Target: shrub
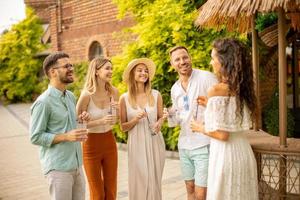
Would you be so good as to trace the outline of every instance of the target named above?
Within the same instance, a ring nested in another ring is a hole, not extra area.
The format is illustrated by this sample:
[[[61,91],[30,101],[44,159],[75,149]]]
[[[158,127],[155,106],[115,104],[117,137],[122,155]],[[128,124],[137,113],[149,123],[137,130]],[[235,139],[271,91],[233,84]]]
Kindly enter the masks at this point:
[[[87,73],[88,67],[88,62],[82,62],[80,63],[74,64],[74,68],[75,78],[74,82],[68,86],[68,89],[73,92],[76,97],[79,98],[81,91],[83,88],[85,82],[85,78]]]
[[[42,35],[43,31],[40,21],[31,9],[26,8],[26,18],[17,24],[12,26],[11,30],[7,31],[0,36],[0,96],[9,102],[28,101],[33,100],[35,96],[41,92],[41,88],[39,87],[41,66],[43,61],[35,57],[37,53],[44,50],[45,46],[40,43],[40,39]]]
[[[268,133],[273,134],[271,135],[278,136],[279,134],[279,101],[278,90],[276,90],[272,97],[272,98],[271,102],[267,105],[263,111],[263,123],[264,127]],[[294,118],[290,110],[288,108],[287,113],[287,137],[293,137],[294,135],[294,129],[295,125]]]
[[[256,24],[255,28],[259,31],[261,31],[270,26],[276,23],[278,18],[276,13],[269,13],[265,14],[260,14],[258,15],[256,20]]]

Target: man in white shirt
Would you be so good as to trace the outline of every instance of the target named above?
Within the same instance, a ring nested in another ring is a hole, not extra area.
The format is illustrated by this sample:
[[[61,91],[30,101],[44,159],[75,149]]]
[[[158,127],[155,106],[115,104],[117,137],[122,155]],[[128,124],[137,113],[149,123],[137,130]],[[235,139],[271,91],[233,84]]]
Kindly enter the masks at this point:
[[[179,76],[179,80],[175,82],[171,89],[172,107],[173,115],[172,112],[167,113],[168,117],[169,126],[172,127],[179,125],[181,129],[178,142],[179,155],[180,159],[182,173],[185,181],[187,192],[187,200],[205,200],[208,169],[209,147],[210,139],[206,136],[202,134],[193,132],[190,128],[191,120],[202,121],[205,108],[197,105],[197,98],[200,96],[207,96],[207,92],[208,88],[217,83],[217,79],[214,74],[210,72],[192,68],[192,61],[187,49],[182,46],[176,46],[169,51],[171,64],[175,69]]]

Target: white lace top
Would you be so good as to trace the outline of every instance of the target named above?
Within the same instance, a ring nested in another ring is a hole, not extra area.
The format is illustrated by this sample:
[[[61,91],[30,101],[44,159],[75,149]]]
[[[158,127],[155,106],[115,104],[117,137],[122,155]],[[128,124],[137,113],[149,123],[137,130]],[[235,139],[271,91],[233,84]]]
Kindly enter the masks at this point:
[[[236,111],[236,97],[220,96],[214,96],[208,99],[207,106],[205,112],[205,129],[207,132],[211,132],[219,130],[230,132],[238,132],[248,130],[252,127],[252,124],[249,110],[245,104],[243,111],[243,119],[239,116],[237,116]]]

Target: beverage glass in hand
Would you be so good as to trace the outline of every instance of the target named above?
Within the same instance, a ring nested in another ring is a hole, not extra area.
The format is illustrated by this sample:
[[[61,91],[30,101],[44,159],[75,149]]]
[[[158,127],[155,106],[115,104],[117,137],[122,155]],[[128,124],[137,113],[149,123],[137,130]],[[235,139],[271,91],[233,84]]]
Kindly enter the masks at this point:
[[[197,104],[199,103],[198,99],[199,97],[195,100],[196,101],[192,103],[194,103],[193,116],[193,120],[199,122],[199,123],[203,123],[204,121],[204,115],[205,107],[201,105]]]
[[[108,115],[111,115],[112,117],[112,122],[109,124],[114,125],[117,121],[117,110],[115,106],[116,105],[111,105],[115,102],[113,102],[113,98],[111,97],[110,96],[110,101]]]
[[[168,113],[170,118],[174,117],[175,115],[176,117],[177,111],[176,109],[172,107],[167,107],[169,108],[163,108],[166,109]]]
[[[156,129],[156,123],[150,123],[149,126],[150,132],[151,130],[151,135],[154,136],[157,134]]]
[[[179,120],[180,120],[180,112],[176,109],[171,106],[172,107],[164,107],[164,113],[167,113],[167,117],[172,119]]]
[[[77,119],[77,123],[76,127],[77,129],[86,130],[86,133],[84,135],[87,135],[88,133],[87,126],[87,122],[86,121],[78,120]],[[84,142],[88,139],[86,138],[83,140],[82,141]],[[87,136],[83,136],[85,137]]]
[[[191,121],[190,123],[193,124],[203,124],[204,120],[204,109],[206,109],[202,106],[198,104],[198,99],[197,99],[193,101],[193,109]],[[195,132],[194,130],[191,131]]]
[[[111,125],[112,125],[116,124],[117,120],[117,116],[116,115],[112,115],[112,120]]]
[[[144,108],[144,112],[145,112],[148,125],[149,128],[152,136],[155,136],[157,134],[155,130],[156,124],[157,123],[154,123],[150,120],[149,115],[146,109],[147,108]]]
[[[110,124],[113,125],[115,124],[117,120],[116,109],[111,107],[110,108],[108,112],[108,116],[111,116],[112,122],[111,120]]]
[[[87,122],[86,121],[78,120],[77,121],[77,129],[87,129]]]

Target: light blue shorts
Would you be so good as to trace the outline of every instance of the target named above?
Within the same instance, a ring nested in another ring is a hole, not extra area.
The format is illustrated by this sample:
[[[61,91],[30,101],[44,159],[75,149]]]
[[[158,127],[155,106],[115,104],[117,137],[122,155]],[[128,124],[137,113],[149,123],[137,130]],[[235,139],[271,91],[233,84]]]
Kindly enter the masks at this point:
[[[209,156],[209,145],[207,145],[196,149],[190,150],[183,149],[179,149],[179,154],[181,166],[182,173],[184,180],[188,181],[189,180],[193,180],[195,181],[195,185],[201,187],[207,187],[208,168]]]

